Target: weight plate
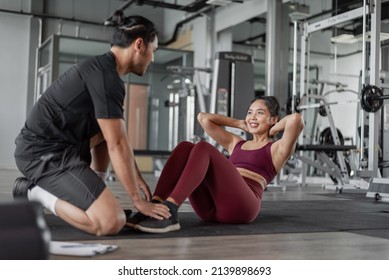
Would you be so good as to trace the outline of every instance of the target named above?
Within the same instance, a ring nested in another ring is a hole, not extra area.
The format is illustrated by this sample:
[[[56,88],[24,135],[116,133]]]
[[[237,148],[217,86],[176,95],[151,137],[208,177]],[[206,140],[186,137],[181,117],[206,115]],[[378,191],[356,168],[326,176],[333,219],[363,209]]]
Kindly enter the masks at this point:
[[[327,127],[320,133],[319,138],[319,144],[322,145],[334,145],[334,141],[335,143],[330,127]],[[344,138],[340,130],[338,128],[336,129],[338,136],[338,140],[339,138],[340,145],[344,145]],[[325,153],[331,158],[333,159],[336,158],[336,152],[334,151],[326,151]]]
[[[383,104],[383,99],[379,99],[377,98],[383,95],[381,88],[380,88],[376,86],[368,85],[363,88],[361,98],[361,108],[367,112],[376,112],[382,108]]]

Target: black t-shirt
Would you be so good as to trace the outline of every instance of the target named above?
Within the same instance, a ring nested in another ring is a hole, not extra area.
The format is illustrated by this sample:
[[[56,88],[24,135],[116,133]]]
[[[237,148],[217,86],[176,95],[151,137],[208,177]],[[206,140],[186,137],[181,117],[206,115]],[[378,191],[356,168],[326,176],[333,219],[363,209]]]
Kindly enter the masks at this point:
[[[116,62],[113,54],[109,52],[102,55],[90,58],[74,66],[58,78],[42,95],[35,104],[20,133],[15,140],[16,145],[15,158],[28,160],[37,159],[44,155],[51,153],[59,153],[71,146],[75,147],[88,146],[90,138],[101,131],[96,119],[123,118],[123,105],[125,94],[124,84],[116,70]]]

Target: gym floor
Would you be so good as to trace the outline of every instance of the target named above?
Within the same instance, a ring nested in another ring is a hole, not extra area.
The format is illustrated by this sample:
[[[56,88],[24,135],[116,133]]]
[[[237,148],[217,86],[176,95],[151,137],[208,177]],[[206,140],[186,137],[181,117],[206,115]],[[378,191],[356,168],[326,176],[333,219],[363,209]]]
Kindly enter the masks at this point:
[[[241,259],[296,260],[389,260],[389,239],[380,238],[339,231],[328,232],[302,233],[286,233],[251,235],[168,238],[160,238],[155,234],[155,238],[141,239],[119,239],[92,241],[80,241],[86,243],[98,243],[118,245],[120,249],[111,253],[94,257],[92,259],[112,260],[133,259],[145,260],[160,259],[190,259],[194,260],[217,259]],[[301,187],[294,186],[285,188],[271,187],[264,193],[263,201],[290,201],[315,200],[319,199],[317,194],[334,193],[334,190],[329,190],[319,186]],[[0,170],[0,203],[13,200],[11,188],[14,179],[21,174],[15,170]],[[107,183],[120,201],[124,208],[128,209],[132,207],[130,202],[119,182],[113,181]],[[143,174],[150,187],[155,186],[156,178],[151,174]],[[84,259],[77,257],[70,257],[51,255],[50,259],[60,260],[73,259]],[[181,212],[193,211],[189,205],[180,208]],[[321,196],[320,199],[338,199],[333,196]]]

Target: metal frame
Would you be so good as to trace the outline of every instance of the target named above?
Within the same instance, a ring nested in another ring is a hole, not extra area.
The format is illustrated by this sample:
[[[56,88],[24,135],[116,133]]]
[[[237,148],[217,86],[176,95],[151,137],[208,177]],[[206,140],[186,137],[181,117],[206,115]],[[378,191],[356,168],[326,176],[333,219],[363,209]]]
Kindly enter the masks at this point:
[[[371,29],[370,58],[369,64],[370,74],[370,85],[379,85],[379,37],[380,31],[381,9],[376,7],[381,7],[381,0],[371,0],[369,4],[364,0],[363,7],[358,8],[330,18],[313,23],[299,23],[302,30],[301,41],[300,80],[300,95],[308,94],[308,88],[309,74],[308,70],[309,62],[310,34],[353,19],[363,17],[363,39],[362,62],[362,84],[365,84],[366,76],[365,72],[366,70],[365,62],[366,58],[366,14],[371,15]],[[375,113],[371,113],[369,117],[369,154],[368,169],[374,178],[378,175],[378,130],[379,112]],[[294,72],[296,76],[297,62],[297,43],[295,38],[294,49],[294,62],[293,66]],[[297,96],[297,82],[295,78],[293,81],[293,102]],[[303,164],[302,169],[303,181],[306,175],[306,165]],[[297,33],[297,24],[295,21],[295,36]],[[294,110],[294,105],[291,110]],[[362,149],[361,154],[364,154]],[[307,140],[302,139],[303,142]]]
[[[371,13],[371,32],[370,55],[370,62],[369,60],[370,68],[370,79],[369,84],[374,85],[379,85],[380,81],[379,77],[380,53],[380,44],[381,22],[381,7],[381,0],[370,1],[375,3]],[[373,177],[378,177],[378,137],[380,114],[382,113],[379,111],[375,113],[370,113],[369,118],[369,147],[368,170],[373,171]]]

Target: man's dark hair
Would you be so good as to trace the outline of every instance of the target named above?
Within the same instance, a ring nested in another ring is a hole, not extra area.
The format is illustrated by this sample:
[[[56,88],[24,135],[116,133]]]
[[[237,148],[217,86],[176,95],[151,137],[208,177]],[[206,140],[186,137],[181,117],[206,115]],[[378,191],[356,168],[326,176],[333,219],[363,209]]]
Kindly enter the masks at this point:
[[[111,42],[111,46],[117,46],[123,48],[125,48],[132,44],[137,38],[142,38],[145,44],[147,45],[152,42],[158,34],[158,32],[154,24],[149,20],[143,17],[138,15],[125,17],[123,11],[119,10],[114,13],[111,21],[112,21],[115,27],[114,33]]]

